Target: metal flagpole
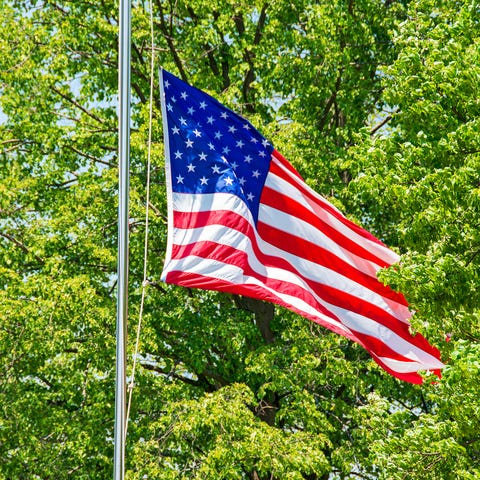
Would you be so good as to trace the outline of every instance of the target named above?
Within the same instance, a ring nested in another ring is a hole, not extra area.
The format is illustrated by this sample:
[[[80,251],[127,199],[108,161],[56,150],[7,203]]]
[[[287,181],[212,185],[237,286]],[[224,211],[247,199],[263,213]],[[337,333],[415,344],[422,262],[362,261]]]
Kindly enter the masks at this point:
[[[130,138],[130,70],[131,24],[131,0],[120,0],[119,9],[119,85],[118,162],[119,166],[118,213],[117,305],[116,338],[116,385],[115,408],[114,457],[114,480],[123,480],[125,471],[126,398],[126,351],[128,300],[128,260],[129,210],[129,168]]]

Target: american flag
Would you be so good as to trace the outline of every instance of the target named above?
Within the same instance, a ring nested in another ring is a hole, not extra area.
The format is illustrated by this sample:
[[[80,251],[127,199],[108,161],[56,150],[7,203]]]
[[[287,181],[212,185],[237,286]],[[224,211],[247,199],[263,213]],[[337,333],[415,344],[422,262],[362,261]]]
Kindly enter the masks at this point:
[[[295,169],[248,121],[224,106],[207,94],[189,85],[162,69],[160,75],[168,202],[168,243],[162,280],[168,283],[233,293],[270,301],[287,308],[363,346],[377,363],[395,377],[413,383],[421,383],[420,369],[438,373],[443,366],[438,351],[419,334],[413,336],[409,331],[410,311],[404,296],[379,282],[376,277],[377,271],[398,261],[399,257],[371,234],[350,221],[335,207],[307,186]]]

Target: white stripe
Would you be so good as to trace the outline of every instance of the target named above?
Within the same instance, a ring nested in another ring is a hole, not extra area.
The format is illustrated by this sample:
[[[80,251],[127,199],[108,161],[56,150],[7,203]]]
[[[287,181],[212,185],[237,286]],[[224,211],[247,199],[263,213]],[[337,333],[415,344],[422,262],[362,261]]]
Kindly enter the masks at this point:
[[[444,366],[443,364],[437,361],[433,362],[430,364],[426,363],[410,362],[403,362],[398,360],[385,357],[377,357],[384,363],[393,370],[400,373],[413,373],[419,370],[435,370],[443,368]]]
[[[302,186],[320,203],[324,205],[328,206],[340,215],[344,216],[342,212],[336,207],[332,204],[310,187],[305,182],[302,178],[296,175],[287,168],[280,159],[276,158],[275,149],[272,153],[272,162],[276,164],[284,173],[298,185]]]
[[[320,204],[316,206],[312,205],[312,200],[308,199],[301,191],[276,175],[269,173],[266,180],[266,185],[279,192],[294,199],[306,207],[334,228],[366,249],[370,251],[376,256],[390,264],[398,262],[399,256],[389,248],[362,236],[337,219],[321,205],[327,205],[341,215],[344,216],[337,208],[321,196],[282,165],[273,155],[271,160],[285,172],[285,173],[293,182],[309,192]]]
[[[442,368],[443,364],[431,355],[398,335],[387,327],[371,319],[342,308],[326,303],[327,308],[331,311],[338,317],[342,319],[342,323],[348,328],[364,334],[372,336],[379,339],[385,344],[404,357],[430,367],[435,366],[435,368]]]
[[[189,213],[190,212],[206,212],[220,210],[228,210],[232,211],[236,214],[244,217],[251,223],[253,223],[253,218],[250,211],[244,201],[238,196],[228,193],[222,192],[211,194],[195,194],[175,192],[173,196],[172,207],[174,211]]]
[[[376,274],[381,268],[379,265],[371,261],[359,257],[348,250],[343,248],[320,230],[296,216],[292,216],[282,211],[264,204],[260,204],[258,220],[271,226],[281,229],[286,232],[302,238],[324,248],[342,260],[366,274],[372,277],[376,278]]]

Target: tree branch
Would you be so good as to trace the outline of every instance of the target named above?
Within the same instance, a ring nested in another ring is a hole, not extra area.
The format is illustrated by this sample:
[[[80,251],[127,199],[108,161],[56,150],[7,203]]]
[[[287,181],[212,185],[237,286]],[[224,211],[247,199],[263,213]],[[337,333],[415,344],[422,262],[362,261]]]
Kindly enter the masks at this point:
[[[141,366],[147,370],[153,371],[162,375],[166,377],[169,377],[177,379],[187,384],[198,387],[202,385],[202,382],[177,374],[173,371],[166,372],[157,365],[153,365],[149,363],[140,363]]]
[[[322,132],[327,122],[328,115],[330,112],[331,108],[334,103],[336,99],[337,94],[341,84],[341,71],[337,78],[335,85],[334,90],[330,96],[326,103],[322,114],[318,122],[318,129]]]
[[[37,261],[39,263],[43,265],[45,263],[43,259],[42,259],[36,255],[31,253],[30,249],[24,244],[8,233],[0,232],[0,236],[1,236],[13,243],[18,247],[25,253],[28,254],[32,254],[33,256]]]
[[[54,86],[50,86],[51,90],[60,96],[65,100],[73,105],[82,111],[87,115],[98,122],[103,124],[105,122],[101,118],[89,111],[75,100],[71,98],[64,94],[56,88]]]
[[[184,81],[188,83],[188,77],[183,67],[183,65],[174,43],[172,35],[168,31],[167,26],[165,21],[164,12],[161,0],[155,0],[160,13],[160,22],[159,26],[166,41],[175,63],[182,79]]]
[[[256,325],[260,332],[266,344],[270,344],[274,342],[275,339],[273,333],[270,328],[270,324],[274,316],[274,306],[272,303],[263,301],[248,297],[243,297],[235,295],[234,297],[235,301],[240,308],[254,313]]]
[[[248,63],[249,67],[244,79],[242,87],[242,93],[246,109],[250,112],[253,113],[255,109],[254,106],[254,101],[249,101],[251,86],[255,78],[255,64],[254,66],[255,53],[251,50],[245,48],[244,57],[245,61]],[[260,42],[265,24],[266,20],[266,11],[268,7],[268,3],[265,3],[262,8],[257,25],[253,42],[253,46],[257,46]],[[242,16],[235,16],[234,18],[239,34],[243,34],[245,30],[244,24]]]
[[[98,163],[111,167],[115,167],[115,165],[109,162],[102,160],[98,159],[98,158],[86,153],[81,151],[75,147],[68,144],[67,148],[73,151],[79,155],[83,157]]]
[[[76,178],[68,180],[60,183],[54,183],[46,185],[51,188],[61,188],[65,187],[69,188],[73,184],[79,180]]]
[[[371,136],[373,135],[384,126],[389,122],[391,121],[394,115],[395,114],[399,112],[399,111],[398,107],[397,109],[386,117],[378,124],[370,130],[369,135]]]

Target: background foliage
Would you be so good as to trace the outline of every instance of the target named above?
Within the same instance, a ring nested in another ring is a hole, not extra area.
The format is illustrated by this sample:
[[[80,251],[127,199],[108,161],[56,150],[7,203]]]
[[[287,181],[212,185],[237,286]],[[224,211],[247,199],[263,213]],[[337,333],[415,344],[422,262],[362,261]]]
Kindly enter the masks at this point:
[[[361,348],[281,308],[231,296],[158,284],[166,238],[162,129],[157,93],[154,109],[153,180],[148,292],[127,446],[127,479],[154,479],[472,479],[480,477],[480,308],[480,45],[480,10],[476,1],[453,0],[211,1],[153,1],[157,63],[246,115],[299,170],[309,184],[403,255],[399,267],[381,273],[384,281],[404,292],[416,313],[411,326],[438,345],[447,364],[441,381],[415,386],[399,382],[380,370]],[[102,479],[111,477],[114,387],[117,154],[116,106],[118,6],[109,1],[0,1],[0,287],[0,479]],[[142,275],[150,50],[147,2],[135,1],[133,10],[130,319],[138,313]]]

